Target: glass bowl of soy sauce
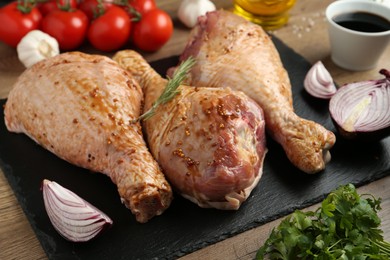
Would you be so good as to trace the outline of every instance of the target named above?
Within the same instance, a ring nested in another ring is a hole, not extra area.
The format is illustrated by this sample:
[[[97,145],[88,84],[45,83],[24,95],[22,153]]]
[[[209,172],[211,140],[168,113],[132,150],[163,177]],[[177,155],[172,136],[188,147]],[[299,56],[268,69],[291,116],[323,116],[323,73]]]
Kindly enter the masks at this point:
[[[390,42],[390,8],[382,4],[376,2],[365,0],[345,0],[332,2],[326,9],[326,17],[328,21],[328,28],[331,53],[331,60],[337,65],[342,68],[353,71],[360,71],[372,69],[376,67],[378,61],[384,52]]]

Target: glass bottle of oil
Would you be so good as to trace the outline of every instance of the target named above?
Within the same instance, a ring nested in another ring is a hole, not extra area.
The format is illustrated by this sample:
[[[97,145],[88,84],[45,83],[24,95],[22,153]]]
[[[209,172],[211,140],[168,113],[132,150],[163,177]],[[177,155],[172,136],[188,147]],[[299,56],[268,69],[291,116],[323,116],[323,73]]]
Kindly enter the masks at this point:
[[[234,0],[234,13],[235,13],[253,22],[262,26],[266,30],[273,30],[278,28],[286,24],[289,17],[288,12],[293,6],[296,2],[296,0]]]

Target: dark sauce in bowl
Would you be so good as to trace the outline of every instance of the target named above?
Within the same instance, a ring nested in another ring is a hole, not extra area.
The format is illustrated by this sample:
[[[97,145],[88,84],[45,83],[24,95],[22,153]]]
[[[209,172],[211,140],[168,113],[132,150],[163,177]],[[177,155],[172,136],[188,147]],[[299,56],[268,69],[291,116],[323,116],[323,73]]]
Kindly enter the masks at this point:
[[[352,13],[345,13],[337,15],[333,17],[333,21],[343,27],[351,30],[363,32],[374,33],[382,32],[390,30],[390,21],[387,19],[378,15],[366,12],[354,12]]]

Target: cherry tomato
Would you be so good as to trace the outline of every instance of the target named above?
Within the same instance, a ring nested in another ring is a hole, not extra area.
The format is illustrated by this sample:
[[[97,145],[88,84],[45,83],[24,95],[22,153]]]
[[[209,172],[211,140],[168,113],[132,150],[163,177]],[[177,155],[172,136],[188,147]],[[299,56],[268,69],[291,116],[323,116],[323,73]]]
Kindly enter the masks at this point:
[[[81,1],[78,7],[78,9],[79,9],[85,13],[88,16],[89,20],[93,20],[95,17],[95,13],[99,12],[98,11],[98,1],[96,0],[84,0],[82,1]],[[114,4],[113,3],[114,0],[109,0],[107,1],[103,1],[103,9],[105,10]]]
[[[128,3],[138,12],[142,15],[152,10],[157,8],[154,0],[129,0]]]
[[[134,22],[133,27],[132,40],[135,46],[144,51],[155,51],[162,47],[170,38],[173,32],[173,24],[172,20],[168,14],[162,10],[157,8],[148,12],[144,14],[139,22]]]
[[[0,40],[13,47],[16,47],[19,42],[29,31],[33,30],[38,29],[42,16],[39,11],[36,7],[26,7],[30,11],[23,12],[18,9],[18,2],[13,2],[5,6],[0,9]]]
[[[87,16],[81,11],[77,9],[69,10],[70,11],[56,10],[51,12],[46,16],[42,20],[41,27],[42,31],[46,32],[57,40],[59,44],[61,50],[67,51],[68,50],[72,50],[78,48],[83,42],[86,36],[87,31],[89,22]]]
[[[49,13],[55,10],[59,10],[60,9],[59,6],[62,6],[67,8],[65,9],[76,8],[77,8],[78,4],[77,0],[48,0],[48,1],[40,3],[37,6],[43,16],[45,16]]]
[[[113,51],[118,49],[124,45],[128,40],[130,35],[131,27],[131,22],[129,17],[125,10],[117,6],[112,6],[107,9],[105,13],[92,22],[88,31],[88,39],[93,46],[97,49],[103,51]]]

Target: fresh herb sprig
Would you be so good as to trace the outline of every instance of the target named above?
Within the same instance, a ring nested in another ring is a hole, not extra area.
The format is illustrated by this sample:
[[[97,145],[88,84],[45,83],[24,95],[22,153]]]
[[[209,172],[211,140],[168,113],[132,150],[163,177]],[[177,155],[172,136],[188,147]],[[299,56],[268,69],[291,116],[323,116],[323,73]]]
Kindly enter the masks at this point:
[[[321,206],[314,212],[310,211],[304,212],[297,210],[282,221],[278,227],[274,228],[270,236],[262,247],[257,252],[256,259],[260,260],[267,256],[267,259],[378,259],[390,259],[390,243],[384,241],[383,232],[380,228],[381,221],[377,214],[380,209],[381,198],[377,199],[371,195],[367,194],[359,195],[352,184],[348,184],[340,187],[328,195],[322,202]]]
[[[147,120],[152,117],[155,113],[156,109],[161,105],[166,103],[173,99],[179,92],[178,88],[186,78],[189,72],[196,62],[193,57],[189,57],[189,58],[182,62],[179,66],[175,71],[172,77],[173,78],[169,78],[166,86],[162,93],[159,97],[153,104],[151,108],[140,116],[139,118],[133,121]]]

